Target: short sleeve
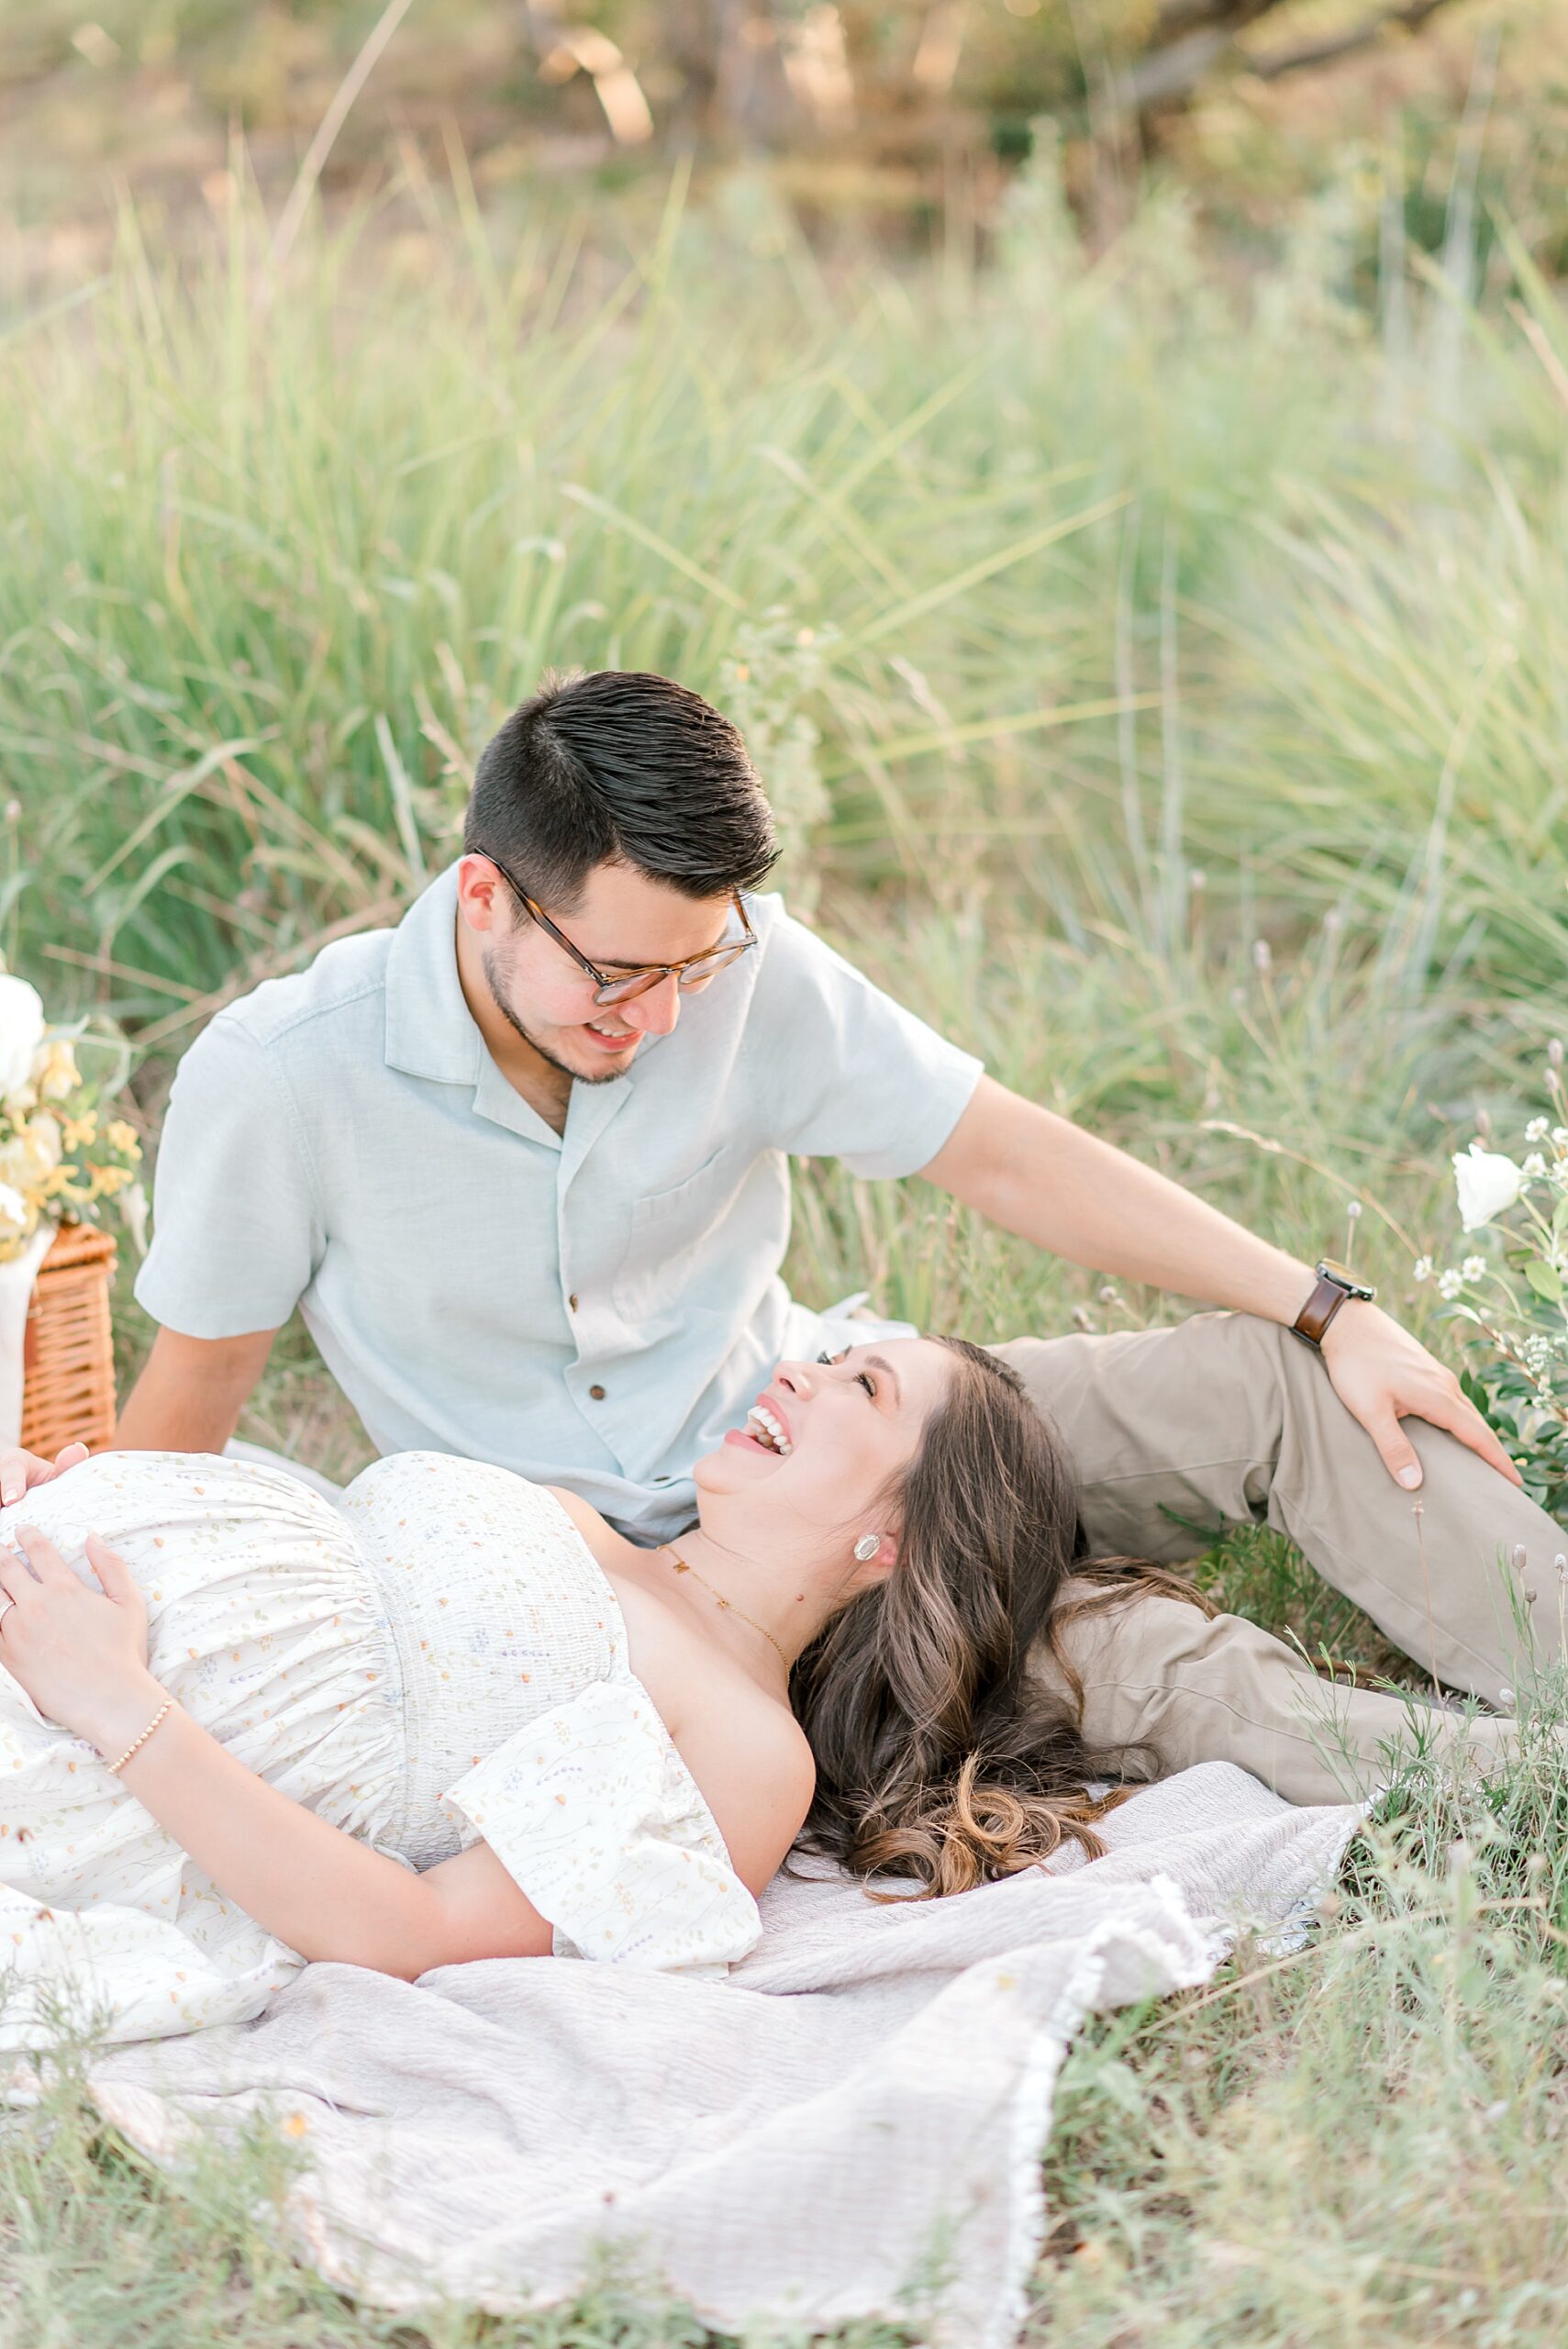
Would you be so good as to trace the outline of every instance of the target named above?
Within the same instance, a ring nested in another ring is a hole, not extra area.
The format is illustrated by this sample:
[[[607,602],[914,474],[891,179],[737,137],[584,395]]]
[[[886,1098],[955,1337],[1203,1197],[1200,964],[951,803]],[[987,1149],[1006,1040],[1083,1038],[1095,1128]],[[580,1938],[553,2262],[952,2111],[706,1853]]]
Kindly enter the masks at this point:
[[[136,1299],[160,1324],[194,1338],[220,1339],[282,1325],[309,1285],[326,1246],[302,1125],[291,1094],[271,1053],[233,1017],[219,1015],[198,1038],[179,1064],[166,1115],[155,1170],[152,1242],[135,1285]]]
[[[757,1902],[735,1873],[715,1821],[645,1689],[630,1676],[596,1680],[517,1732],[441,1796],[441,1805],[489,1845],[536,1909],[554,1929],[554,1954],[718,1979],[761,1938]]]
[[[932,1160],[951,1137],[983,1073],[983,1063],[944,1038],[880,989],[812,932],[780,909],[769,929],[749,1028],[751,1048],[766,1052],[773,1146],[793,1153],[838,1157],[857,1176],[889,1179],[916,1172]]]

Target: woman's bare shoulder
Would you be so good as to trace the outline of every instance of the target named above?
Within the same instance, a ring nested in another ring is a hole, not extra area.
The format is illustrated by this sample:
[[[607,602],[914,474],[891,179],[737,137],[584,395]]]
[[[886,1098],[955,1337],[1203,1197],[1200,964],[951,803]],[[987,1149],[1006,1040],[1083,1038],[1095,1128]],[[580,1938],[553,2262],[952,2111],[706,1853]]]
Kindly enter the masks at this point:
[[[570,1488],[552,1486],[544,1487],[560,1505],[571,1520],[592,1553],[603,1566],[621,1564],[624,1554],[631,1546],[592,1505]]]
[[[606,1521],[593,1507],[569,1487],[548,1485],[544,1489],[558,1502],[585,1536],[594,1529],[609,1530]]]

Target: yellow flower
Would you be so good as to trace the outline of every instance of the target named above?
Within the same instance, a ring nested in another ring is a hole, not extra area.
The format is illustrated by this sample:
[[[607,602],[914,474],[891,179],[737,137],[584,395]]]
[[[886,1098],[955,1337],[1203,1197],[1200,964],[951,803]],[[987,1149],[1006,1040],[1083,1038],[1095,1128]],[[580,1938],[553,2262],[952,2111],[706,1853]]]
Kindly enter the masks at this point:
[[[61,1122],[48,1111],[36,1114],[8,1142],[0,1147],[0,1180],[24,1190],[42,1183],[60,1165],[63,1152]]]
[[[109,1146],[121,1155],[134,1163],[139,1162],[142,1154],[139,1141],[134,1128],[125,1119],[115,1119],[106,1128],[105,1138]]]
[[[95,1142],[98,1133],[97,1111],[89,1108],[77,1118],[67,1118],[62,1120],[62,1139],[64,1150],[69,1153]]]
[[[72,1046],[69,1041],[57,1039],[43,1043],[33,1061],[31,1077],[39,1097],[48,1101],[63,1102],[80,1085],[81,1078]]]
[[[112,1196],[132,1180],[130,1169],[116,1165],[104,1165],[94,1163],[87,1167],[91,1186],[88,1196],[90,1199]]]

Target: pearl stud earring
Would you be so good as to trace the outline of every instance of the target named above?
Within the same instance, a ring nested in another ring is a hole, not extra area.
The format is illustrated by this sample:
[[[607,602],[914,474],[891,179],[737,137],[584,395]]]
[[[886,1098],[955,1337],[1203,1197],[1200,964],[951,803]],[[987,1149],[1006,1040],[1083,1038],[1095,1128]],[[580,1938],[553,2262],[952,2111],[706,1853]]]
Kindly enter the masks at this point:
[[[859,1539],[854,1545],[853,1553],[856,1560],[862,1563],[867,1563],[876,1554],[881,1543],[881,1535],[866,1534]]]

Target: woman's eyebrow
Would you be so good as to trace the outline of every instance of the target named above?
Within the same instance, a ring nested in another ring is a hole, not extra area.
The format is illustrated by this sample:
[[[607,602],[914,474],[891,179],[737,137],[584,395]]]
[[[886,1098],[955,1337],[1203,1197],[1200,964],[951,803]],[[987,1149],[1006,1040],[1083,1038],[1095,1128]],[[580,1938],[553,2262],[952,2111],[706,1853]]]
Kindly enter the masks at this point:
[[[902,1388],[896,1374],[885,1358],[873,1354],[868,1354],[865,1358],[867,1366],[880,1371],[888,1380],[893,1388],[895,1403],[902,1406]]]

